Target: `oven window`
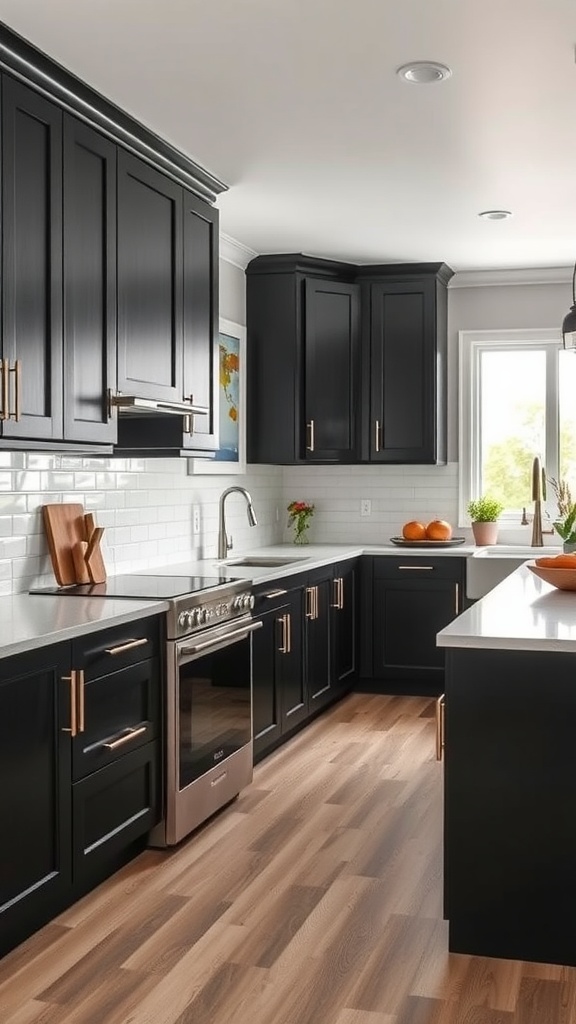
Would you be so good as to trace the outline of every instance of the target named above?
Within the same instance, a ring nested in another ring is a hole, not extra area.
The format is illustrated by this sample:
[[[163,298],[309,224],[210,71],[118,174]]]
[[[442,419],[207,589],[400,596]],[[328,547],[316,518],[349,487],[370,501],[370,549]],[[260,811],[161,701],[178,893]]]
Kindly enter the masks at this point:
[[[180,666],[179,677],[179,789],[182,789],[251,741],[251,638],[249,637],[222,649],[205,655]]]

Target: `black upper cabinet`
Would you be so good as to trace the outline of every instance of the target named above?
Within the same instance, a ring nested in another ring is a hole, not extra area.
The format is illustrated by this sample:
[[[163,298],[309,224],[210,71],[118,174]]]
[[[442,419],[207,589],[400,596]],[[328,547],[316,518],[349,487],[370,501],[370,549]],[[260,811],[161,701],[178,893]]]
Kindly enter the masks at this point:
[[[64,122],[64,437],[75,441],[112,442],[116,440],[116,417],[111,414],[107,392],[116,388],[116,145],[76,119],[66,115]]]
[[[2,83],[2,350],[10,368],[3,382],[1,436],[5,438],[61,439],[63,435],[62,374],[62,113],[59,108],[22,84],[4,75]]]
[[[356,398],[360,382],[360,321],[359,288],[351,280],[345,264],[299,256],[256,257],[247,268],[248,380],[248,416],[247,431],[248,461],[263,463],[357,462],[360,454],[360,409]]]
[[[414,264],[361,267],[297,255],[258,257],[247,267],[248,383],[248,458],[254,462],[377,462],[431,464],[446,460],[446,409],[447,283],[453,272],[444,264]]]
[[[184,308],[183,333],[183,389],[185,398],[208,409],[208,414],[191,417],[191,422],[185,426],[183,447],[201,451],[214,451],[218,446],[218,297],[219,221],[219,211],[183,189],[183,230],[184,252],[183,287]]]
[[[364,401],[363,459],[374,462],[430,464],[446,462],[446,413],[447,283],[453,272],[444,264],[429,264],[414,267],[400,266],[364,268],[362,274],[364,321]]]
[[[182,376],[182,345],[183,333],[182,298],[183,277],[182,256],[182,189],[179,185],[141,160],[123,151],[118,153],[118,391],[124,394],[153,399],[181,402],[183,397]]]

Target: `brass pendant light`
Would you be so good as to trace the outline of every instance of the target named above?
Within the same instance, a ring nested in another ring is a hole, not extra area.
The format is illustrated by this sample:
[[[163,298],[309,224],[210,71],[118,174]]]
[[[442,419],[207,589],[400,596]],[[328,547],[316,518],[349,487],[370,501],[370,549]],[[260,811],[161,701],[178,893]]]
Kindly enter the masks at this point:
[[[572,293],[573,303],[569,313],[565,316],[562,327],[562,336],[564,349],[572,351],[576,353],[576,264],[575,264],[572,282]]]

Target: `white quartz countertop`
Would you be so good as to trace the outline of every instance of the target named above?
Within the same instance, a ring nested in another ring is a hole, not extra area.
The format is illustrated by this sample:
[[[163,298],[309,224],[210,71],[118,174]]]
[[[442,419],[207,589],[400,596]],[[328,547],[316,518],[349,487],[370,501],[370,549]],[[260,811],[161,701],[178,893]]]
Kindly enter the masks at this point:
[[[139,600],[49,595],[18,594],[0,598],[0,658],[6,657],[49,644],[67,640],[111,626],[133,621],[143,616],[166,612],[169,602],[156,600]],[[422,555],[466,557],[477,549],[471,544],[445,548],[399,548],[391,544],[365,546],[349,544],[308,545],[300,547],[290,544],[264,547],[247,552],[231,552],[227,562],[252,556],[300,559],[282,566],[256,566],[224,565],[216,558],[180,562],[139,570],[142,575],[183,575],[222,576],[229,578],[242,578],[255,583],[266,582],[365,554],[397,555],[401,552],[403,557]]]
[[[121,599],[18,594],[0,599],[0,658],[71,639],[111,626],[130,622],[146,616],[165,612],[169,605],[164,601],[146,601]]]
[[[437,646],[445,647],[548,651],[576,653],[576,592],[560,591],[536,576],[523,564],[486,595],[437,634]]]

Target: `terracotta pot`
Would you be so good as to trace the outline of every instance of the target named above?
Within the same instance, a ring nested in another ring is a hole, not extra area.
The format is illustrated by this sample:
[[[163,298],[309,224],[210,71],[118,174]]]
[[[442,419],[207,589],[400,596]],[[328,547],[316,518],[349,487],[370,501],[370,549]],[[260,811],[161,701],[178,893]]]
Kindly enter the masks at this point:
[[[496,545],[498,536],[498,522],[472,522],[472,529],[476,545],[481,546]]]

